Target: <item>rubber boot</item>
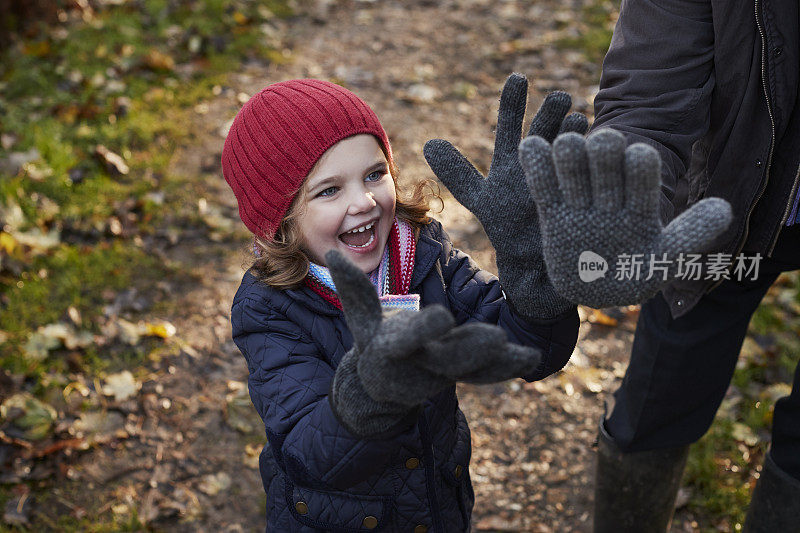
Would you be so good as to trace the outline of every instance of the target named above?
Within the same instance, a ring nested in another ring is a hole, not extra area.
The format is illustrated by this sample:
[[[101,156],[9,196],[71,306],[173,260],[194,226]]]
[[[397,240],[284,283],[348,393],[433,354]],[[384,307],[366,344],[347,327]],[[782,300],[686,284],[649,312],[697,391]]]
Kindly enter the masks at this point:
[[[760,477],[753,492],[743,531],[747,533],[800,533],[800,482],[777,466],[768,452],[766,456]]]
[[[688,453],[688,446],[670,449],[625,453],[621,451],[601,423],[598,444],[598,451],[595,489],[594,533],[663,533],[667,530],[673,514],[675,501]]]

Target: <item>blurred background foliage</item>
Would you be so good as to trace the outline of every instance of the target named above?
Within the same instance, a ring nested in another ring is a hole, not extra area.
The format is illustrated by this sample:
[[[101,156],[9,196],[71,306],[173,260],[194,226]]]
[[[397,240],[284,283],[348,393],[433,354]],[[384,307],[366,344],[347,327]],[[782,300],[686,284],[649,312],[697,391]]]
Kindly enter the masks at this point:
[[[157,318],[159,302],[173,289],[163,281],[176,276],[191,280],[191,273],[164,259],[160,251],[192,228],[219,239],[235,236],[230,225],[197,207],[203,184],[172,172],[169,165],[175,149],[193,140],[189,117],[203,102],[224,90],[226,76],[247,64],[285,61],[273,23],[293,16],[293,10],[285,0],[39,0],[28,2],[1,0],[0,5],[0,287],[0,460],[0,528],[114,531],[143,527],[135,513],[61,516],[55,523],[40,515],[34,522],[23,504],[31,491],[47,493],[51,480],[20,473],[19,457],[41,458],[71,446],[82,450],[96,444],[88,436],[97,428],[86,428],[87,414],[98,413],[104,396],[124,401],[136,391],[147,362],[180,350],[172,325]]]

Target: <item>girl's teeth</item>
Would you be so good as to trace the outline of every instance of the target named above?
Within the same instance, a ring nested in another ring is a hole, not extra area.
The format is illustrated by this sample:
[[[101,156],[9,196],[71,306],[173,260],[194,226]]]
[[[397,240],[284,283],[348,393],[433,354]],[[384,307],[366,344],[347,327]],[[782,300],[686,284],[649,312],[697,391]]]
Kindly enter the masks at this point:
[[[364,248],[372,244],[372,243],[374,239],[374,235],[372,235],[369,240],[368,242],[363,245],[359,246],[351,245],[350,246],[354,248]]]
[[[363,232],[368,229],[371,229],[374,224],[374,222],[364,226],[360,227],[350,231],[347,233],[356,233]]]

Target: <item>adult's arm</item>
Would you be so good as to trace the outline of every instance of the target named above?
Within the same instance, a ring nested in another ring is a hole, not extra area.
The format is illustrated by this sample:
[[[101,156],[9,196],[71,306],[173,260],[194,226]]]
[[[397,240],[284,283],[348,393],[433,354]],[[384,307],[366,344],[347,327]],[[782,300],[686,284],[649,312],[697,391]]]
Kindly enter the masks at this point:
[[[623,0],[609,51],[604,59],[599,91],[594,100],[595,120],[592,129],[610,127],[625,134],[629,143],[644,142],[653,146],[659,151],[662,161],[661,218],[666,223],[675,216],[674,198],[678,180],[688,168],[693,143],[708,132],[711,94],[714,86],[714,32],[710,0]]]

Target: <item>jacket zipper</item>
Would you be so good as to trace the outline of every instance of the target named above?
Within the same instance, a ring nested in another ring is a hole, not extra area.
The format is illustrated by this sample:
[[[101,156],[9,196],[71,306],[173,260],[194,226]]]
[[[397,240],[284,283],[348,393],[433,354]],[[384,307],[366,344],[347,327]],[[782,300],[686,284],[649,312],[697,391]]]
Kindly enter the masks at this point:
[[[444,529],[436,491],[435,470],[436,472],[435,459],[430,431],[426,415],[423,410],[418,420],[418,426],[423,447],[423,455],[426,483],[426,488],[431,507],[431,516],[433,524],[430,529],[436,533],[444,533]]]
[[[775,123],[771,105],[767,83],[766,72],[766,36],[760,17],[759,19],[760,0],[755,0],[755,17],[757,25],[762,42],[762,52],[761,57],[762,61],[761,70],[762,87],[764,94],[771,125],[771,134],[770,147],[764,175],[764,180],[754,200],[750,205],[746,217],[744,234],[738,247],[733,256],[734,259],[740,254],[743,249],[749,233],[749,227],[750,217],[755,206],[762,196],[768,182],[775,141]],[[712,284],[706,292],[710,292],[724,281],[724,277]],[[797,176],[795,182],[795,187],[797,183]]]

